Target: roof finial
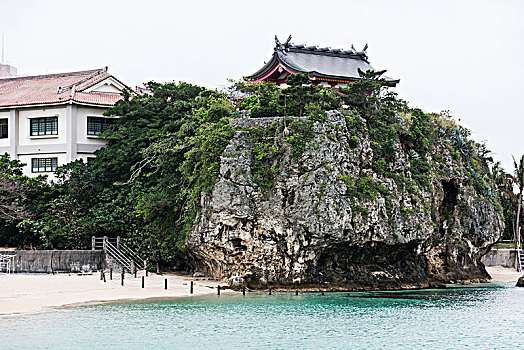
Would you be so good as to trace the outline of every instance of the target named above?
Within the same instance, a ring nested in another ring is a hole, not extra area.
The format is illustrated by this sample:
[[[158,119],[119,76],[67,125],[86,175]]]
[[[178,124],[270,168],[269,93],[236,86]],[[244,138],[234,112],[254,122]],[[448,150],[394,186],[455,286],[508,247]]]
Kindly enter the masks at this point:
[[[285,47],[287,47],[289,43],[292,38],[292,37],[291,33],[288,38],[284,44]]]
[[[284,44],[281,43],[278,38],[276,34],[275,36],[275,40],[276,46],[275,50],[278,50],[285,51],[286,47],[287,48],[292,37],[291,33],[288,38]]]
[[[276,34],[275,36],[275,42],[277,47],[280,47],[281,45],[281,44]]]

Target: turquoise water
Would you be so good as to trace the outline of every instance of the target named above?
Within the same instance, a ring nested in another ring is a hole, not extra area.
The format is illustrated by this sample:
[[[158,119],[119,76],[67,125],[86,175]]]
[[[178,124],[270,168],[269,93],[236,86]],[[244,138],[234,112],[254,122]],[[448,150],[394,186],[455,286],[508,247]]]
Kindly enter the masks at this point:
[[[421,349],[524,349],[524,289],[505,285],[491,285],[443,290],[419,290],[415,291],[350,293],[328,293],[324,296],[313,294],[276,293],[271,296],[265,294],[233,295],[188,298],[171,300],[114,303],[55,310],[38,314],[0,317],[0,349]]]

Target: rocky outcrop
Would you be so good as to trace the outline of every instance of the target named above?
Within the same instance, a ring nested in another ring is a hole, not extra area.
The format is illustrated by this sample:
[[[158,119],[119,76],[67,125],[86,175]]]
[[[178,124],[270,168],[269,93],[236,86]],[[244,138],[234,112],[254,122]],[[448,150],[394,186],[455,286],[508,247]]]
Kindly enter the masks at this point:
[[[521,276],[517,281],[517,282],[516,286],[519,287],[524,287],[524,276]]]
[[[489,277],[479,259],[503,233],[503,222],[493,203],[477,193],[468,180],[464,166],[450,154],[450,146],[441,139],[427,159],[433,168],[427,186],[415,185],[410,166],[410,157],[398,142],[393,145],[395,158],[387,167],[389,175],[378,174],[369,166],[377,146],[372,144],[366,130],[353,136],[342,113],[333,111],[321,122],[295,121],[309,125],[311,132],[299,153],[287,140],[292,133],[283,118],[243,119],[231,120],[232,125],[241,127],[223,153],[219,178],[210,196],[204,196],[201,204],[203,208],[188,236],[187,249],[194,268],[217,278],[242,279],[250,287],[290,287],[338,289],[393,289],[442,282],[485,279]],[[253,137],[252,126],[273,133],[271,140],[278,149],[278,156],[266,163],[266,172],[261,171],[259,143]],[[259,179],[261,174],[268,177],[264,187]]]

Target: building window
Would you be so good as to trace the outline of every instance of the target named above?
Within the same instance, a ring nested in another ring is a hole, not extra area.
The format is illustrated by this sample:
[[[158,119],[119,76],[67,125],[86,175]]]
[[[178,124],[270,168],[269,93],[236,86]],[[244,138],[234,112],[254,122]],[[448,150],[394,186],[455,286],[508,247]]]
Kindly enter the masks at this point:
[[[8,119],[0,119],[0,138],[8,138]]]
[[[57,158],[32,158],[32,172],[34,173],[47,172],[53,172],[56,170],[57,166]]]
[[[97,135],[103,132],[116,122],[117,119],[112,119],[100,117],[87,117],[87,134],[90,135]]]
[[[52,117],[32,118],[30,120],[30,136],[58,135],[58,117],[54,116],[56,117]]]

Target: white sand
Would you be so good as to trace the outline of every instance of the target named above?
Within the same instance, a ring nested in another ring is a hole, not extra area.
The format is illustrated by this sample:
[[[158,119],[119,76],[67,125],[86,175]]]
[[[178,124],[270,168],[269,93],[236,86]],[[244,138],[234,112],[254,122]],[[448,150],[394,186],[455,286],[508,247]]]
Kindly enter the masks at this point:
[[[52,308],[81,304],[123,300],[133,300],[155,298],[190,297],[190,281],[181,276],[175,275],[162,275],[150,274],[145,279],[145,288],[141,289],[141,278],[144,273],[139,273],[136,279],[129,274],[125,274],[124,286],[121,286],[120,273],[113,273],[113,280],[109,280],[109,274],[106,272],[106,282],[101,281],[99,272],[84,276],[62,274],[53,275],[45,274],[14,274],[8,275],[0,274],[0,315],[37,312]],[[201,280],[194,280],[194,296],[198,296],[217,293],[217,281]],[[167,277],[168,281],[168,289],[164,290],[164,281]],[[220,292],[227,292],[232,293],[229,289]]]
[[[46,274],[0,274],[0,315],[39,312],[47,309],[59,307],[112,301],[135,300],[153,298],[166,298],[185,297],[216,294],[216,287],[219,282],[202,279],[194,279],[194,293],[190,295],[190,282],[188,278],[176,275],[162,275],[150,274],[145,279],[145,288],[141,289],[141,279],[143,273],[138,274],[136,279],[129,274],[125,275],[124,286],[120,284],[120,273],[113,273],[113,280],[109,280],[109,274],[106,272],[106,282],[101,281],[98,272],[91,275],[83,276],[63,274],[52,275]],[[516,282],[521,275],[514,268],[496,267],[486,267],[487,272],[493,277],[492,282],[509,281]],[[168,289],[164,290],[164,281],[167,277],[168,281]],[[233,293],[229,290],[225,290],[221,293]]]
[[[523,275],[522,273],[518,273],[515,268],[511,268],[498,266],[486,266],[486,269],[492,278],[491,282],[507,282],[512,281],[516,283],[519,277]]]

